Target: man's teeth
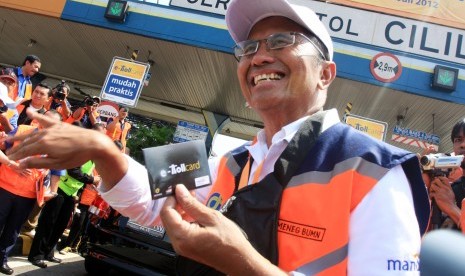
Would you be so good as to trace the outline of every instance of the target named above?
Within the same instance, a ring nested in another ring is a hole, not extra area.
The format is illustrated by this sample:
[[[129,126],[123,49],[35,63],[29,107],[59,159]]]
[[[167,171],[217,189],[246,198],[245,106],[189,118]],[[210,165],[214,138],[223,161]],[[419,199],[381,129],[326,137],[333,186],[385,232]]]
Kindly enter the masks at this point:
[[[282,77],[279,75],[275,73],[270,73],[272,74],[264,74],[258,75],[254,77],[254,83],[256,86],[259,82],[267,80],[280,80]]]

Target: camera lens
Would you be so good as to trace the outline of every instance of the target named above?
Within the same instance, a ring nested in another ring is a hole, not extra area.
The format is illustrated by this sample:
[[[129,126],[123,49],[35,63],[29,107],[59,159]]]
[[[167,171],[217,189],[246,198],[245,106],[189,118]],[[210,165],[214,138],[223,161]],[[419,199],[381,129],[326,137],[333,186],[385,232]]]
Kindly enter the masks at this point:
[[[89,98],[85,100],[85,104],[88,106],[92,106],[94,103],[93,99],[89,99]]]
[[[61,92],[63,91],[58,91],[54,94],[55,98],[56,98],[60,100],[64,100],[66,96],[65,93]]]
[[[428,156],[422,156],[420,159],[420,161],[421,165],[425,166],[429,164],[430,162],[430,158],[429,160]]]

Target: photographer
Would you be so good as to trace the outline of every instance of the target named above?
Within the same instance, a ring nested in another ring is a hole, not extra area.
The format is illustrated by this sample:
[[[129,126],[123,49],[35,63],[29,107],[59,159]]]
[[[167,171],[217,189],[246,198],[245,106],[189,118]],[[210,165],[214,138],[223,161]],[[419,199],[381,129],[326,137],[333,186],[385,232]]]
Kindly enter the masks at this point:
[[[445,219],[441,225],[441,228],[450,228],[450,219],[454,223],[453,228],[460,224],[461,202],[465,195],[465,176],[462,172],[462,176],[456,181],[451,184],[449,178],[445,176],[435,177],[431,182],[429,189],[431,199],[435,200],[438,207],[449,219]],[[453,143],[453,150],[455,155],[465,155],[465,119],[464,119],[454,125],[451,135],[451,139]],[[465,167],[465,161],[462,161],[461,165],[462,171]]]
[[[101,122],[97,109],[101,101],[99,97],[95,96],[94,97],[86,96],[84,99],[84,105],[76,109],[66,122],[71,123],[75,121],[79,121],[82,123],[83,127],[88,129],[92,129],[93,125],[97,123]]]
[[[49,100],[46,105],[46,109],[49,110],[55,110],[62,115],[62,121],[66,121],[71,115],[72,114],[71,109],[71,105],[67,99],[68,94],[69,96],[70,88],[68,84],[66,84],[65,80],[62,80],[60,84],[59,84],[54,88],[52,90],[52,94]]]
[[[106,134],[114,141],[120,141],[123,147],[121,152],[125,152],[127,140],[130,136],[129,132],[131,128],[131,124],[127,121],[128,112],[128,108],[119,105],[118,116],[109,119],[107,123],[107,128]]]

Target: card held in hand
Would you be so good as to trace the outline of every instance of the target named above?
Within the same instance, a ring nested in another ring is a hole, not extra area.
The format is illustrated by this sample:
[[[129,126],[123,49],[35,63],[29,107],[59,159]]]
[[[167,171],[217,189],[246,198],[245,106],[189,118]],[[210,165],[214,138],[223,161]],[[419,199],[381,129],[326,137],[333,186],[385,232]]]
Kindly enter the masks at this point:
[[[151,188],[152,198],[155,199],[171,195],[176,184],[184,184],[190,190],[206,186],[211,184],[208,160],[206,152],[205,142],[201,140],[192,141],[155,147],[142,149],[146,167],[149,175],[149,181]]]

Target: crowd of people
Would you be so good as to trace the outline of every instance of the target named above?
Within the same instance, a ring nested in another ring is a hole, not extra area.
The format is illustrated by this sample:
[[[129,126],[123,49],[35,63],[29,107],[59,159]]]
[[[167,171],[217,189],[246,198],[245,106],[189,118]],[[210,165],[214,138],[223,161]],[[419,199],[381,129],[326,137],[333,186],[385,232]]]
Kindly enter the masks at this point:
[[[57,169],[21,169],[18,162],[8,160],[4,152],[19,143],[2,142],[1,146],[0,159],[0,199],[5,201],[0,206],[0,257],[2,261],[0,268],[0,273],[11,274],[15,271],[7,265],[8,257],[20,234],[33,238],[28,258],[31,263],[42,268],[47,267],[46,261],[60,263],[61,259],[54,256],[55,248],[63,253],[76,246],[87,218],[86,209],[93,199],[87,198],[85,202],[81,200],[81,195],[85,189],[96,189],[101,179],[91,159],[67,170]],[[0,137],[21,135],[38,131],[42,126],[39,121],[31,119],[27,112],[42,114],[59,122],[72,124],[82,128],[93,129],[108,135],[114,142],[121,142],[125,147],[131,125],[127,120],[128,108],[121,106],[118,115],[111,119],[108,125],[99,116],[97,109],[101,101],[99,97],[86,97],[80,105],[73,107],[68,99],[71,88],[64,80],[53,88],[44,82],[34,83],[31,79],[40,69],[42,64],[40,58],[34,55],[28,55],[21,66],[14,68],[2,68],[0,72]],[[57,244],[74,216],[75,222],[67,240]]]
[[[0,226],[4,228],[0,238],[0,252],[3,262],[0,273],[12,274],[7,264],[8,253],[36,200],[36,190],[15,191],[12,179],[31,184],[49,174],[51,190],[57,194],[43,207],[29,257],[30,262],[40,267],[46,267],[45,261],[60,262],[53,254],[59,235],[64,229],[76,202],[74,197],[85,184],[96,185],[103,198],[117,211],[141,224],[152,225],[162,222],[179,257],[177,267],[179,275],[189,275],[195,272],[211,275],[379,275],[401,274],[418,275],[422,237],[431,227],[431,202],[439,208],[440,226],[461,229],[461,205],[465,192],[464,170],[454,177],[431,175],[429,171],[423,171],[417,155],[373,139],[340,122],[336,109],[323,110],[329,87],[336,77],[336,64],[333,59],[333,43],[325,27],[311,9],[289,3],[285,0],[230,0],[226,16],[227,27],[235,43],[234,54],[238,62],[237,73],[243,95],[249,106],[259,114],[265,125],[253,141],[219,158],[210,160],[211,181],[213,185],[197,190],[194,197],[182,184],[176,185],[174,196],[152,201],[146,168],[114,147],[113,140],[119,140],[124,148],[130,125],[126,124],[127,108],[121,106],[118,116],[109,121],[105,134],[87,129],[99,124],[94,104],[74,110],[65,101],[70,89],[65,84],[51,89],[41,83],[36,86],[29,101],[12,108],[20,94],[12,91],[25,89],[24,81],[40,68],[40,59],[28,57],[23,66],[0,76],[5,88],[1,95],[2,104],[8,112],[1,112],[3,131],[14,135],[4,139],[9,149],[0,158],[0,200],[11,203],[0,205]],[[465,155],[465,120],[455,124],[451,132],[455,155]],[[81,128],[63,122],[80,121]],[[21,106],[29,107],[25,117]],[[34,128],[21,128],[26,123]],[[205,205],[219,207],[215,211]],[[4,222],[14,218],[14,224]],[[20,205],[19,211],[10,207]],[[65,96],[56,96],[58,90]]]

